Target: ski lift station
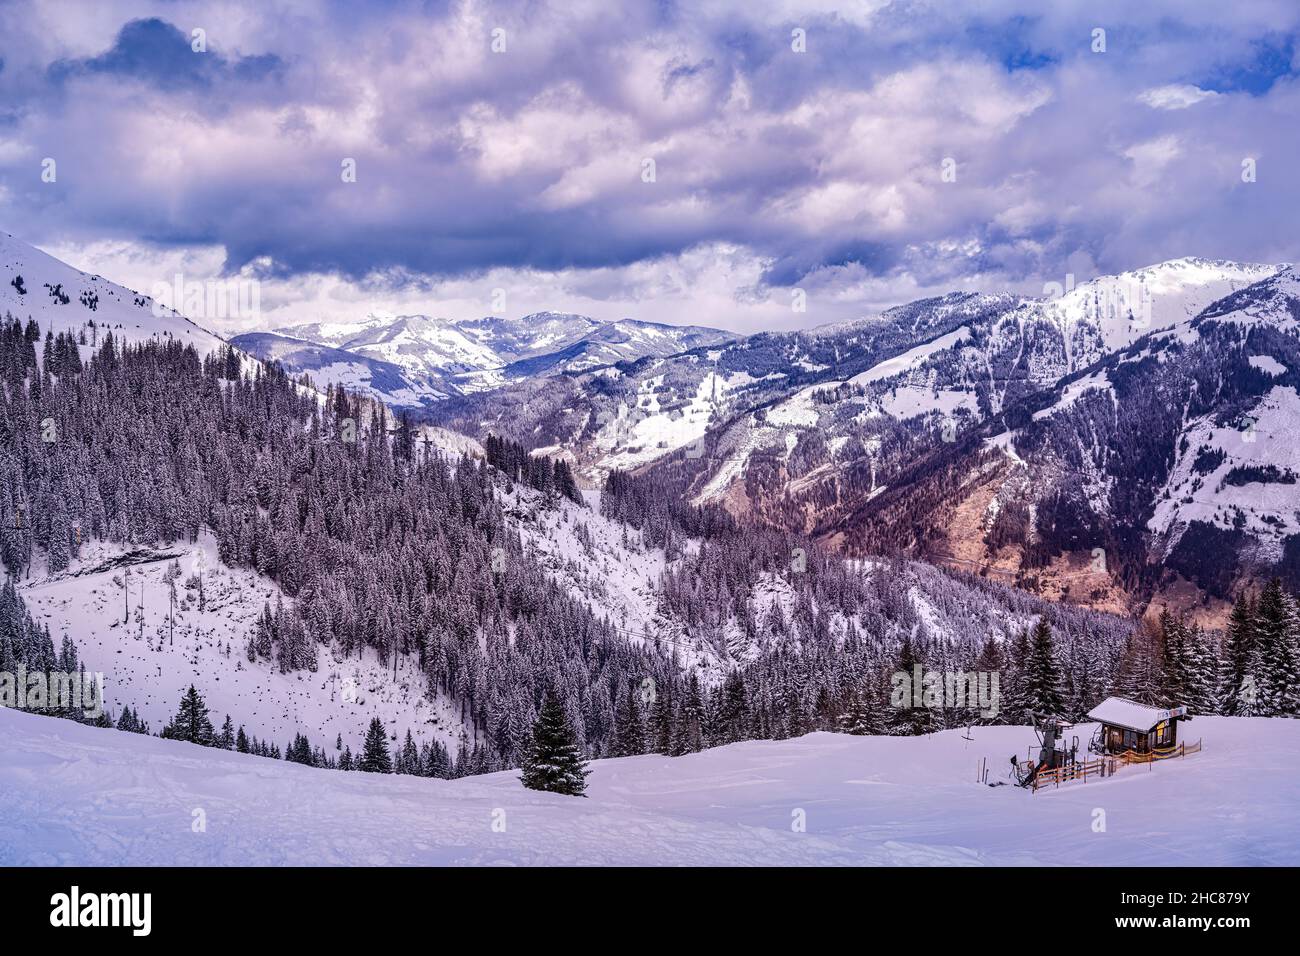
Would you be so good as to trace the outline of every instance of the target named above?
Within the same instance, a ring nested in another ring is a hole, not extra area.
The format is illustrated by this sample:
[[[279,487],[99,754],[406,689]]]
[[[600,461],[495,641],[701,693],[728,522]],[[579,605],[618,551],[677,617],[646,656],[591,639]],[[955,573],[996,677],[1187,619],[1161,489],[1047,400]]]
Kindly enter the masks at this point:
[[[1088,713],[1088,717],[1101,725],[1094,752],[1115,755],[1131,752],[1143,755],[1176,747],[1178,721],[1191,719],[1185,706],[1164,709],[1141,704],[1119,697],[1109,697]]]
[[[1045,786],[1114,775],[1122,767],[1134,764],[1147,764],[1149,769],[1155,762],[1199,752],[1202,744],[1179,744],[1177,740],[1177,722],[1191,719],[1185,706],[1162,708],[1145,705],[1119,697],[1110,697],[1091,710],[1086,717],[1099,725],[1087,748],[1097,758],[1080,760],[1078,736],[1065,737],[1072,723],[1050,714],[1033,714],[1033,727],[1039,738],[1037,758],[1031,747],[1023,764],[1014,754],[1011,758],[1011,779],[1019,785],[1037,791]]]

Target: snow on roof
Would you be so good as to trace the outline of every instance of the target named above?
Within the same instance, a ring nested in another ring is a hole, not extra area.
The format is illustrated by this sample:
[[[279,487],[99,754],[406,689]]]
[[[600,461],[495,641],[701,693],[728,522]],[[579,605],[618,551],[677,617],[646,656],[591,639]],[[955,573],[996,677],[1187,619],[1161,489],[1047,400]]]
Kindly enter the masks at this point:
[[[1087,717],[1102,723],[1140,732],[1147,732],[1157,724],[1172,717],[1185,716],[1186,707],[1163,709],[1140,704],[1120,697],[1109,697],[1090,712]]]

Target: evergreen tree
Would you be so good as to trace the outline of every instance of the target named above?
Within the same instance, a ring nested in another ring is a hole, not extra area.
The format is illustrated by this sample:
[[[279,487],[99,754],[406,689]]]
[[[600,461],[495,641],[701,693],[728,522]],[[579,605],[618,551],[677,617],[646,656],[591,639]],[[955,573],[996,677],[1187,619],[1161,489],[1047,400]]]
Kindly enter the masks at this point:
[[[1005,656],[1006,678],[1000,682],[1003,697],[999,717],[1003,723],[1017,725],[1027,724],[1031,721],[1029,705],[1024,678],[1025,669],[1031,652],[1031,645],[1028,631],[1022,629],[1015,635]]]
[[[533,725],[531,738],[526,752],[521,779],[524,786],[531,789],[581,796],[584,792],[588,773],[577,740],[558,697],[554,692],[548,692],[537,720]]]
[[[215,731],[209,717],[205,702],[194,686],[190,685],[182,698],[177,714],[162,732],[162,736],[169,739],[181,740],[206,746],[214,746]]]
[[[1052,629],[1044,615],[1038,621],[1030,641],[1030,650],[1022,678],[1022,684],[1025,703],[1032,712],[1040,715],[1059,716],[1066,710],[1063,698],[1061,669],[1056,657]]]
[[[750,711],[745,683],[739,672],[731,671],[724,680],[720,694],[721,698],[718,717],[718,740],[722,743],[737,742],[748,738],[752,719]]]
[[[1158,623],[1161,639],[1163,684],[1161,702],[1165,707],[1184,705],[1190,679],[1189,666],[1188,630],[1183,622],[1172,615],[1166,607],[1161,613]]]
[[[1191,714],[1216,714],[1221,710],[1216,691],[1218,666],[1218,660],[1209,635],[1197,624],[1188,628],[1185,642],[1186,682],[1182,703],[1188,707]]]
[[[364,772],[381,773],[393,773],[393,765],[388,746],[387,734],[382,723],[378,717],[374,717],[369,725],[364,744],[363,751],[357,764],[357,769]]]
[[[446,747],[440,741],[436,740],[429,744],[427,749],[422,755],[422,764],[421,775],[432,778],[447,779],[451,776],[451,765],[450,756]]]
[[[674,709],[669,753],[674,756],[701,751],[704,747],[703,729],[704,725],[704,708],[697,676],[693,671],[689,677],[679,706]]]
[[[873,680],[868,679],[850,693],[848,703],[840,720],[840,725],[843,732],[854,735],[883,735],[886,730],[886,722],[884,710],[881,706],[880,696]]]
[[[400,774],[419,775],[421,768],[419,754],[411,732],[408,727],[405,739],[397,760],[396,772]]]
[[[974,723],[985,725],[1008,723],[1008,700],[1011,690],[1004,651],[997,640],[990,636],[985,639],[975,663],[975,672],[986,675],[991,693],[993,676],[996,675],[998,680],[998,700],[996,701],[997,713],[987,716],[982,713],[975,717]],[[1081,696],[1086,693],[1081,687],[1080,692]]]
[[[227,713],[225,718],[221,732],[216,739],[214,746],[224,749],[229,750],[233,749],[235,744],[235,734],[231,718]]]
[[[650,746],[653,752],[666,755],[671,753],[673,721],[673,709],[671,693],[667,685],[657,689],[651,712],[651,735]]]
[[[611,755],[617,757],[635,756],[645,753],[645,738],[640,709],[637,703],[637,691],[629,687],[624,695],[623,706],[616,715],[615,733]]]
[[[1249,716],[1256,712],[1258,680],[1254,672],[1258,661],[1257,649],[1256,608],[1244,589],[1238,593],[1225,630],[1224,652],[1220,696],[1224,713],[1230,716]]]
[[[935,701],[926,700],[924,684],[922,690],[922,699],[916,699],[915,674],[918,665],[924,678],[927,664],[916,650],[910,635],[905,637],[899,652],[895,675],[900,675],[891,688],[890,712],[888,722],[890,732],[897,735],[916,735],[929,733],[938,729],[937,709],[929,705]]]
[[[1257,712],[1263,716],[1283,716],[1296,714],[1300,687],[1300,670],[1294,632],[1294,612],[1278,578],[1274,578],[1261,590],[1256,615],[1256,624],[1259,674]]]

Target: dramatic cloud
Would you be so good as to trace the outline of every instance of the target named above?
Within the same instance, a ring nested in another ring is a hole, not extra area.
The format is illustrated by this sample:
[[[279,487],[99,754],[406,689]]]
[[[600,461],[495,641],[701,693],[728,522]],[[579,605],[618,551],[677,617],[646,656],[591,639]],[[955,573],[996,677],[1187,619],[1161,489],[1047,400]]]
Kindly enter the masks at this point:
[[[508,290],[512,314],[547,307],[750,328],[785,327],[851,317],[918,295],[958,288],[1039,290],[1069,272],[1122,270],[1181,255],[1276,261],[1296,259],[1300,187],[1291,172],[1300,143],[1296,5],[1281,0],[1246,3],[947,2],[803,3],[395,3],[112,2],[63,5],[14,0],[0,7],[0,226],[114,278],[166,282],[175,263],[262,276],[279,320],[379,307],[446,315],[487,313],[494,289]],[[790,312],[792,288],[808,292],[808,313]],[[55,182],[41,179],[45,159],[58,164]]]

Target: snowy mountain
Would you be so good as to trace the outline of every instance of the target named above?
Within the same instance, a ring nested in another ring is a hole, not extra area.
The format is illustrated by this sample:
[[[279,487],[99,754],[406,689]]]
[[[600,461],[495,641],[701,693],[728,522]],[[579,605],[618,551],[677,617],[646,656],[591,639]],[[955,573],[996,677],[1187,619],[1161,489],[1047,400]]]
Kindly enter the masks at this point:
[[[43,332],[68,333],[92,345],[110,331],[119,341],[170,340],[193,345],[202,356],[224,345],[223,339],[169,308],[155,307],[154,299],[93,275],[86,274],[5,233],[0,233],[0,317],[9,314],[23,322],[35,318]]]
[[[1094,438],[1090,463],[1060,471],[1080,450],[1057,450],[1052,466],[1020,471],[1021,416],[1036,430],[1069,411],[1088,407],[1113,386],[1102,367],[1123,361],[1142,342],[1184,353],[1199,336],[1201,314],[1254,289],[1269,305],[1242,298],[1236,324],[1286,333],[1275,316],[1288,317],[1286,267],[1181,258],[1120,275],[1100,277],[1041,299],[956,295],[910,303],[872,319],[783,335],[757,335],[722,346],[545,381],[527,380],[497,391],[440,402],[431,409],[434,419],[471,434],[504,433],[547,454],[567,456],[588,483],[598,487],[612,469],[641,469],[698,504],[719,503],[743,521],[808,534],[851,554],[870,555],[902,546],[914,555],[976,569],[1127,614],[1165,586],[1125,562],[1160,553],[1132,546],[1133,535],[1158,534],[1167,554],[1189,527],[1200,528],[1178,502],[1192,482],[1189,460],[1169,489],[1152,488],[1141,506],[1105,504],[1117,481],[1105,475],[1108,445]],[[1246,552],[1263,574],[1283,560],[1293,520],[1286,502],[1289,462],[1239,457],[1224,464],[1219,482],[1256,502],[1239,517],[1221,490],[1218,525],[1246,535],[1230,553]],[[1239,358],[1256,380],[1278,388],[1255,409],[1265,428],[1277,430],[1288,413],[1286,344]],[[1089,535],[1063,531],[1074,524],[1025,496],[1032,485],[1035,499],[1061,492],[1090,501]],[[1031,511],[1058,529],[1029,535],[1030,549],[1004,547],[1007,534]],[[1208,587],[1201,572],[1180,604],[1188,608],[1235,588],[1235,570]],[[1240,467],[1278,468],[1273,499],[1243,487]],[[1112,568],[1093,575],[1093,546],[1111,550]],[[970,447],[980,456],[964,464],[942,464]],[[952,481],[982,489],[953,497]],[[1188,422],[1193,451],[1207,440]],[[1222,365],[1239,349],[1207,357]],[[1130,400],[1119,417],[1138,413]],[[1169,456],[1186,443],[1173,438]]]
[[[523,378],[556,375],[649,356],[664,356],[733,339],[728,332],[693,326],[673,326],[627,319],[606,323],[580,315],[547,312],[511,319],[496,317],[458,321],[411,315],[370,314],[356,323],[313,323],[285,328],[273,333],[250,333],[234,338],[235,344],[262,359],[277,359],[293,372],[308,372],[318,384],[334,383],[365,391],[392,405],[417,406],[441,398],[492,389]]]
[[[818,532],[836,535],[848,546],[870,548],[907,527],[903,541],[934,558],[1044,582],[1052,594],[1090,597],[1117,608],[1156,600],[1222,620],[1226,600],[1242,583],[1278,574],[1294,582],[1300,547],[1294,486],[1300,468],[1287,437],[1300,421],[1295,368],[1299,355],[1297,279],[1289,267],[1217,300],[1193,315],[1169,321],[1089,365],[1063,361],[1068,373],[1045,388],[1022,387],[1004,404],[966,403],[964,415],[925,409],[913,431],[888,441],[877,465],[881,491],[854,510],[822,517]],[[888,397],[875,389],[860,400],[887,406],[906,387],[921,387],[939,405],[978,360],[964,347],[921,378],[915,374],[892,383]]]
[[[1198,717],[1189,731],[1205,745],[1197,755],[1033,794],[1013,787],[985,787],[973,781],[981,758],[996,769],[1037,742],[1028,727],[978,727],[910,738],[812,734],[792,740],[739,743],[677,758],[652,755],[595,761],[585,800],[525,790],[514,771],[451,781],[328,771],[0,710],[0,789],[8,811],[0,820],[0,865],[683,865],[1226,866],[1293,866],[1300,862],[1300,829],[1294,812],[1300,721]],[[204,832],[192,832],[195,807],[203,809]],[[1083,739],[1093,726],[1072,729]]]

